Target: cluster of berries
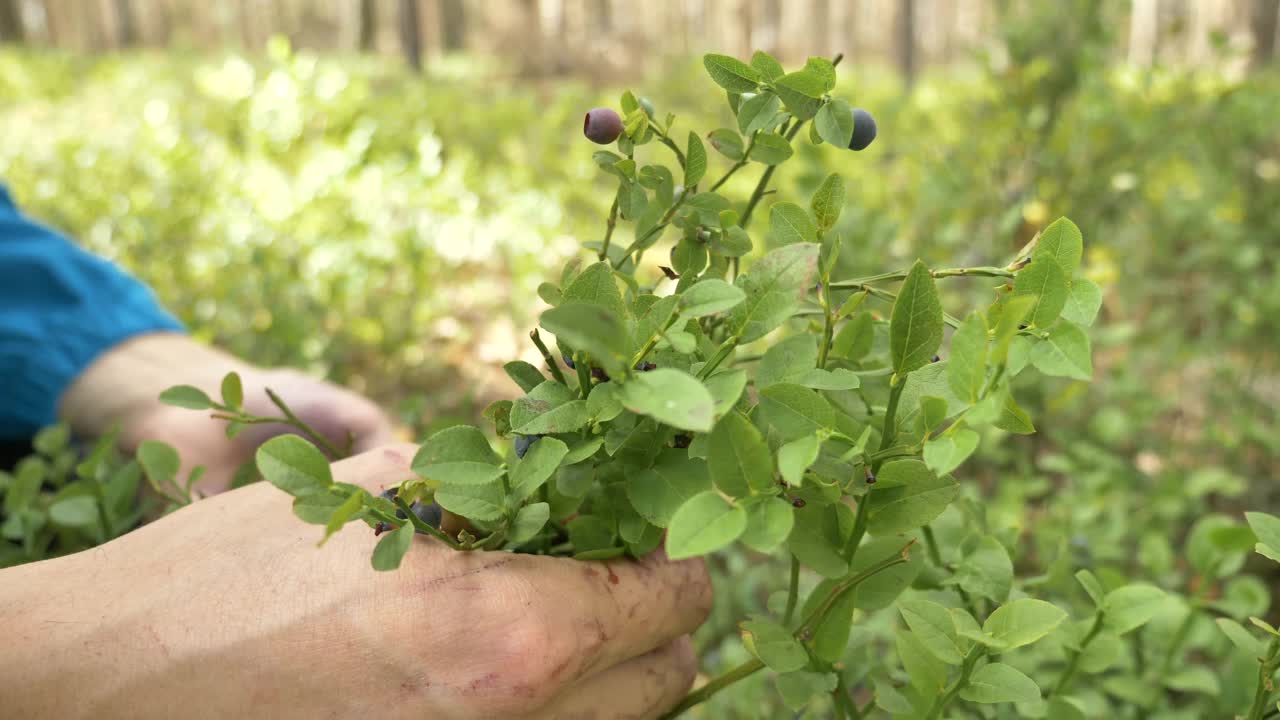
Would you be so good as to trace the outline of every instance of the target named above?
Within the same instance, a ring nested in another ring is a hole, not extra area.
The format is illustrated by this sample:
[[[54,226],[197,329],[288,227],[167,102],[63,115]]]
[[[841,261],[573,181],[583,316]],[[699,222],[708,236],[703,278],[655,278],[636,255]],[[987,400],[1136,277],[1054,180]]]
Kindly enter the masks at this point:
[[[607,145],[615,142],[624,130],[623,120],[617,112],[609,108],[595,108],[586,113],[583,127],[584,135],[590,140],[598,144]],[[864,109],[855,108],[851,110],[854,123],[852,135],[848,146],[850,150],[861,151],[868,147],[876,137],[877,131],[876,123],[872,115]]]

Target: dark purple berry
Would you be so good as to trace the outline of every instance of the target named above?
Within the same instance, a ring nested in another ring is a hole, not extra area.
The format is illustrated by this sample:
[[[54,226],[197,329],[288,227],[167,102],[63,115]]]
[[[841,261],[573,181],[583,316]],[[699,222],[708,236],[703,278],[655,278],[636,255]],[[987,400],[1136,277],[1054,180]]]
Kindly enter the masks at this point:
[[[877,128],[875,120],[865,109],[855,108],[852,112],[854,127],[849,145],[849,150],[860,151],[868,147],[877,136]]]
[[[375,536],[377,536],[392,529],[393,527],[384,522],[379,521],[374,528]]]
[[[439,528],[443,518],[443,509],[435,502],[430,503],[414,502],[411,507],[414,513],[420,520],[434,528]]]
[[[673,439],[673,447],[683,449],[689,447],[692,441],[692,436],[685,434],[676,434]]]
[[[590,373],[593,378],[600,382],[608,382],[610,378],[606,372],[602,369],[597,367],[592,367]]]
[[[573,360],[568,353],[562,353],[562,359],[565,365],[570,369],[576,369],[576,367]]]
[[[583,128],[585,136],[594,143],[605,145],[612,143],[623,133],[623,123],[621,117],[614,110],[607,108],[595,108],[585,114]]]
[[[653,370],[657,368],[657,364],[647,361],[643,361],[636,365],[635,369],[642,372],[647,372]]]
[[[515,435],[514,448],[516,453],[519,458],[523,458],[529,449],[542,435]]]
[[[940,361],[941,359],[939,355],[936,355],[932,357],[931,362],[935,363]]]
[[[798,509],[805,507],[806,501],[800,497],[796,497],[792,499],[792,506]]]

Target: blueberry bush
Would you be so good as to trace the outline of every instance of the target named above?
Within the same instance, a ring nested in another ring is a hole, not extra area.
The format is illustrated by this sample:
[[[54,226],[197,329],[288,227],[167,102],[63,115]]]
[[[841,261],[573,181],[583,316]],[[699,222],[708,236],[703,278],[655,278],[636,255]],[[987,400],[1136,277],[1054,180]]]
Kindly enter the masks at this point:
[[[1081,229],[1065,217],[1050,222],[1011,255],[964,267],[932,267],[920,260],[902,269],[855,277],[837,273],[846,237],[837,229],[847,204],[846,178],[829,172],[806,198],[777,194],[770,182],[803,143],[830,154],[867,149],[877,135],[875,119],[834,93],[839,59],[813,58],[793,72],[760,51],[747,62],[712,53],[702,63],[732,109],[733,126],[679,133],[676,117],[627,91],[616,110],[595,108],[582,121],[585,138],[614,148],[593,153],[612,197],[602,233],[537,292],[548,306],[529,338],[542,362],[511,361],[505,369],[524,395],[493,403],[484,412],[492,431],[461,424],[430,434],[413,460],[414,477],[380,495],[333,481],[327,463],[342,451],[293,434],[272,439],[257,453],[257,472],[291,496],[299,519],[324,526],[324,537],[355,521],[382,535],[371,555],[375,570],[395,570],[419,532],[461,551],[515,551],[619,562],[662,549],[673,559],[708,556],[780,558],[728,576],[748,587],[773,583],[768,600],[732,622],[733,637],[702,644],[709,654],[740,658],[691,692],[669,715],[939,718],[1265,717],[1277,710],[1273,677],[1280,660],[1280,633],[1260,617],[1270,605],[1267,586],[1240,570],[1251,555],[1280,560],[1280,518],[1251,512],[1243,523],[1218,513],[1201,516],[1182,542],[1183,565],[1158,541],[1096,557],[1061,524],[1076,517],[1057,510],[1054,488],[1013,478],[981,488],[965,481],[965,462],[982,446],[989,455],[1038,429],[1018,397],[1038,385],[1033,376],[1088,382],[1094,373],[1090,331],[1104,299],[1100,286],[1080,272],[1085,251]],[[174,388],[165,399],[228,420],[230,432],[258,420],[239,409],[238,383],[228,378],[220,403],[192,388]],[[1047,525],[1028,548],[1008,515],[1031,498],[1039,508],[1028,521]],[[944,310],[944,283],[978,284],[982,302]],[[1081,480],[1105,500],[1109,469],[1103,461]],[[744,197],[721,192],[745,174],[756,175]],[[752,605],[731,593],[720,606]],[[656,268],[643,257],[666,251]],[[751,222],[767,216],[767,234]]]

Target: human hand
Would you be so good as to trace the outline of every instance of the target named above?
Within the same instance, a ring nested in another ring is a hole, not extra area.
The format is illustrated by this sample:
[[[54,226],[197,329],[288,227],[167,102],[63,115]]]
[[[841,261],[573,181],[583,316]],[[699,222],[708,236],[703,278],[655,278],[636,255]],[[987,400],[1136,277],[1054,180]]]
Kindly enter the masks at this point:
[[[181,335],[157,334],[138,337],[110,350],[92,364],[63,396],[62,413],[79,433],[91,436],[104,432],[114,421],[121,423],[121,444],[129,451],[145,440],[159,440],[174,446],[183,462],[182,476],[199,464],[206,469],[197,489],[207,494],[225,491],[237,469],[252,458],[257,447],[271,437],[293,431],[289,426],[275,423],[252,425],[234,439],[226,437],[226,424],[203,413],[164,405],[158,400],[161,391],[179,384],[193,385],[216,398],[222,377],[233,370],[241,376],[246,412],[265,417],[282,416],[266,394],[268,387],[286,399],[295,414],[337,448],[359,452],[392,441],[392,426],[378,406],[358,394],[294,370],[257,368]]]
[[[639,561],[586,562],[530,555],[453,551],[422,535],[397,572],[375,573],[367,562],[375,537],[355,523],[331,537],[324,551],[315,550],[316,529],[292,518],[287,497],[266,485],[254,485],[196,503],[92,551],[0,572],[0,631],[15,640],[0,657],[0,694],[15,717],[346,717],[474,719],[655,718],[682,698],[696,671],[688,635],[704,620],[711,605],[711,588],[701,560],[670,562],[657,553]],[[359,484],[374,492],[411,476],[412,445],[399,445],[371,451],[333,465],[335,480]]]

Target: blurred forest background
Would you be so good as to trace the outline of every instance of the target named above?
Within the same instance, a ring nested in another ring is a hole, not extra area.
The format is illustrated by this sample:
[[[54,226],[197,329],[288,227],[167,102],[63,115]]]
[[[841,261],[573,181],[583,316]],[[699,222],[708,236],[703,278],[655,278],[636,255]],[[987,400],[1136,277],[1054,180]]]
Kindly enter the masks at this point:
[[[1029,558],[1060,558],[1064,568],[1109,564],[1265,614],[1271,590],[1254,577],[1205,590],[1183,560],[1213,512],[1276,508],[1280,445],[1280,74],[1275,57],[1280,0],[701,0],[625,3],[614,0],[239,0],[0,0],[0,176],[26,210],[143,277],[197,335],[260,363],[299,365],[364,391],[396,411],[416,433],[477,416],[490,400],[517,392],[500,367],[515,357],[538,361],[526,336],[542,306],[535,289],[585,240],[599,239],[614,190],[581,134],[583,112],[631,89],[677,115],[680,132],[732,124],[724,96],[704,75],[699,53],[769,51],[793,66],[809,55],[844,53],[838,93],[877,115],[880,138],[863,154],[797,143],[800,158],[778,174],[779,198],[805,197],[828,172],[841,171],[851,186],[842,222],[841,278],[906,267],[918,256],[932,265],[1003,264],[1046,223],[1068,214],[1086,235],[1085,272],[1105,289],[1102,315],[1093,329],[1095,382],[1038,381],[1019,391],[1040,432],[988,444],[962,472],[984,495],[991,525],[1038,530],[1020,541]],[[774,568],[732,555],[739,605],[722,603],[724,639]],[[744,171],[725,186],[740,201],[757,178]],[[977,280],[944,289],[977,298],[990,290]]]

